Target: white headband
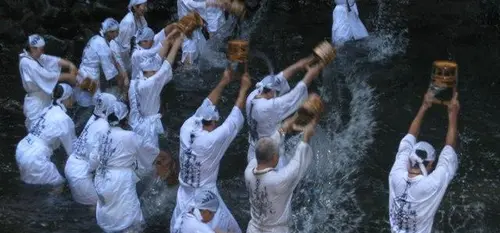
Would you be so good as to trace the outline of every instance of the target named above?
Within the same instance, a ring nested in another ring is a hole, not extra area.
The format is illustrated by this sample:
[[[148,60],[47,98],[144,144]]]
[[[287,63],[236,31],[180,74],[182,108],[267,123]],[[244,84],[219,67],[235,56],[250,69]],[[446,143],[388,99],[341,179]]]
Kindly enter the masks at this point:
[[[262,91],[264,87],[265,88],[271,89],[276,91],[280,91],[280,88],[281,80],[274,75],[268,75],[261,81],[256,84],[256,87]]]
[[[140,69],[143,71],[158,71],[161,67],[163,62],[161,58],[157,53],[155,56],[149,57],[144,60],[140,63]]]
[[[65,112],[67,110],[62,102],[67,99],[71,97],[73,93],[73,90],[71,86],[67,84],[63,83],[57,85],[60,86],[61,86],[63,90],[63,93],[61,97],[57,99],[56,100],[56,104],[61,107]],[[54,94],[53,92],[52,96]]]
[[[144,28],[138,30],[135,36],[136,37],[135,42],[136,40],[136,44],[138,44],[142,41],[154,40],[154,35],[155,35],[152,29],[148,27],[144,27]]]
[[[106,118],[113,113],[114,109],[114,105],[117,100],[117,99],[114,95],[107,93],[99,93],[94,96],[94,103],[95,107],[93,113],[97,116],[102,118]]]
[[[128,7],[128,8],[130,11],[132,7],[136,5],[142,4],[147,2],[147,0],[130,0]]]
[[[37,34],[33,34],[28,37],[28,42],[30,47],[34,47],[38,48],[46,46],[45,45],[45,41],[41,36]]]
[[[219,202],[218,198],[212,191],[208,190],[204,190],[199,193],[195,196],[195,208],[199,210],[208,210],[212,212],[216,212],[219,206]]]
[[[103,36],[105,32],[114,31],[119,29],[119,22],[112,18],[106,18],[101,24],[101,29],[100,31]]]
[[[435,150],[432,145],[426,142],[423,141],[416,143],[413,148],[413,150],[409,157],[411,164],[412,168],[417,163],[421,171],[424,176],[427,176],[427,171],[424,165],[424,161],[434,161],[435,159]],[[416,152],[417,150],[424,151],[425,151],[427,157],[422,159],[422,158],[418,156]]]

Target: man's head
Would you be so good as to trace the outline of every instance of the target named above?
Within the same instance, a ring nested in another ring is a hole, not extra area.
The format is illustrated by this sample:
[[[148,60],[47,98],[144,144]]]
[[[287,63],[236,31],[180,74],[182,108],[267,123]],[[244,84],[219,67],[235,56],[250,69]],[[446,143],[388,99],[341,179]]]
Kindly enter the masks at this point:
[[[144,16],[144,15],[147,11],[147,0],[130,0],[128,7],[129,10],[136,16]]]
[[[37,34],[33,34],[28,37],[28,40],[26,48],[25,48],[27,52],[29,52],[32,57],[36,59],[40,58],[41,55],[44,54],[45,40],[41,36]]]
[[[149,57],[143,60],[140,64],[140,69],[142,70],[144,77],[148,78],[149,77],[153,76],[161,67],[162,65],[162,60],[160,56],[158,55],[150,57]]]
[[[201,220],[203,223],[207,223],[211,221],[217,211],[219,206],[219,202],[218,198],[213,192],[208,190],[204,190],[199,193],[195,196],[195,207],[199,212],[201,216]]]
[[[279,150],[278,146],[274,140],[272,138],[268,137],[263,137],[258,140],[255,151],[257,161],[259,165],[266,165],[270,167],[276,167],[278,163],[279,159]]]
[[[61,84],[57,84],[53,91],[52,96],[54,105],[58,105],[65,108],[62,109],[72,108],[73,106],[73,90],[71,86],[65,83],[59,83]]]
[[[435,159],[435,150],[432,145],[424,141],[420,141],[414,145],[413,150],[410,156],[410,170],[418,170],[425,176],[430,173],[433,169],[433,163]]]
[[[102,23],[100,32],[103,37],[108,41],[110,41],[114,39],[118,36],[119,30],[119,22],[112,18],[106,18]]]
[[[140,46],[145,49],[150,49],[152,46],[154,42],[154,35],[155,35],[152,29],[148,27],[144,27],[144,28],[138,30],[135,36],[136,43]]]
[[[280,91],[281,83],[280,79],[274,75],[267,75],[263,80],[258,83],[257,83],[256,87],[260,89],[260,96],[264,98],[269,99],[276,97],[278,92]]]
[[[203,130],[210,132],[216,129],[217,127],[217,123],[220,117],[218,111],[216,107],[212,105],[205,105],[201,107],[199,112],[197,112],[198,116],[202,118],[201,122],[202,124]]]

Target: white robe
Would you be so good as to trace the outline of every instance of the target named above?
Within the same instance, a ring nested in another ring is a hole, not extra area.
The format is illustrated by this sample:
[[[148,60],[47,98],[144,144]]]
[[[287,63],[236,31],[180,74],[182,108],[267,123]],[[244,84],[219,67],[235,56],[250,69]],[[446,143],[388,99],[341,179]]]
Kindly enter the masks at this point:
[[[61,68],[59,65],[60,58],[44,54],[37,60],[33,58],[26,52],[19,54],[19,69],[23,87],[27,93],[24,98],[23,111],[27,121],[25,122],[27,130],[30,131],[32,122],[41,116],[43,109],[50,106],[52,93],[58,81],[61,72]]]
[[[206,224],[197,219],[193,214],[185,212],[177,221],[181,221],[180,226],[180,228],[175,230],[175,233],[214,233],[216,232],[212,229]]]
[[[355,0],[348,0],[351,11],[349,11],[346,4],[346,0],[335,0],[336,5],[333,11],[332,15],[333,19],[332,30],[332,43],[340,45],[347,41],[354,40],[358,40],[363,38],[368,37],[368,33],[363,23],[359,18],[359,12]]]
[[[33,122],[33,126],[28,135],[21,140],[17,146],[16,151],[16,161],[19,168],[22,181],[29,184],[43,184],[58,185],[64,183],[64,179],[59,173],[56,167],[50,159],[53,154],[53,150],[58,148],[62,144],[65,150],[68,155],[72,153],[72,143],[76,138],[74,128],[74,124],[70,117],[64,111],[61,107],[52,105],[46,108],[42,111],[42,116]]]
[[[105,119],[96,117],[94,114],[89,120],[78,138],[73,145],[73,152],[69,157],[66,163],[65,170],[65,174],[74,200],[80,204],[89,205],[96,205],[98,199],[93,182],[93,175],[89,168],[89,155],[95,144],[99,143],[99,135],[105,133],[109,128],[109,124]]]
[[[198,58],[206,43],[206,40],[203,35],[200,29],[197,29],[193,31],[191,38],[184,38],[182,46],[182,57],[181,61],[185,63],[185,59],[189,56],[191,61],[195,62]],[[215,15],[211,9],[210,17],[207,17],[208,13],[207,12],[206,1],[182,0],[177,0],[177,4],[178,14],[179,19],[185,16],[190,12],[195,11],[199,13],[202,18],[206,20],[210,28],[210,24],[213,27],[217,21],[210,23],[207,18],[215,19],[216,13]]]
[[[233,232],[240,233],[241,229],[222,199],[218,191],[216,183],[221,159],[231,143],[241,129],[244,122],[244,118],[239,108],[235,106],[225,121],[221,125],[211,132],[201,130],[192,135],[193,129],[201,126],[196,126],[196,117],[192,116],[182,125],[180,133],[180,168],[179,181],[180,185],[177,195],[177,203],[171,221],[171,232],[173,233],[175,222],[193,203],[197,191],[202,190],[209,190],[215,193],[219,199],[219,208],[214,217],[208,224],[213,229],[220,229],[226,232]],[[212,105],[208,97],[201,105]]]
[[[162,124],[160,111],[161,101],[160,95],[163,88],[166,84],[172,80],[172,69],[168,61],[165,60],[160,69],[152,76],[146,79],[141,73],[138,79],[131,81],[129,92],[130,105],[129,124],[132,127],[133,131],[142,136],[144,140],[158,148],[159,148],[159,134],[164,134],[164,129]],[[153,163],[158,154],[145,154],[138,157],[140,171],[149,172],[153,170]]]
[[[166,38],[164,29],[163,29],[153,37],[153,44],[151,48],[147,49],[143,48],[139,45],[136,45],[132,54],[131,59],[131,64],[132,68],[131,79],[136,79],[138,78],[141,71],[140,66],[141,63],[149,57],[154,56],[159,52],[162,47],[163,47],[161,42]]]
[[[255,145],[258,139],[262,137],[270,137],[276,140],[277,145],[281,144],[280,138],[278,130],[281,122],[295,112],[307,98],[308,94],[307,86],[304,82],[300,81],[291,91],[288,83],[282,72],[277,75],[281,86],[280,96],[271,99],[259,98],[254,98],[261,93],[259,89],[252,91],[247,98],[246,103],[247,120],[249,125],[249,147],[247,155],[247,162],[255,158]],[[286,157],[280,156],[279,168],[286,164]]]
[[[275,169],[266,169],[259,171],[255,171],[257,164],[257,160],[253,159],[248,165],[245,171],[245,180],[249,195],[251,210],[251,219],[248,225],[247,233],[286,233],[290,232],[289,225],[290,218],[292,214],[291,205],[292,194],[299,181],[304,177],[309,166],[312,160],[313,154],[311,147],[306,142],[300,142],[293,157],[287,165],[279,170]]]
[[[394,164],[389,175],[389,216],[392,233],[431,233],[434,217],[448,186],[451,182],[455,174],[458,167],[458,163],[457,154],[451,146],[446,145],[440,153],[438,162],[434,170],[427,176],[418,175],[412,178],[408,178],[408,169],[410,165],[409,157],[416,142],[416,138],[412,134],[408,134],[401,140]]]
[[[95,146],[90,155],[89,168],[91,171],[97,168],[94,179],[94,183],[98,198],[96,213],[97,224],[106,232],[114,232],[123,230],[140,225],[144,220],[136,190],[136,184],[139,180],[134,171],[137,166],[137,156],[145,154],[158,154],[158,149],[152,145],[144,141],[142,137],[131,131],[124,130],[118,127],[111,127],[106,133],[100,136],[99,143]]]
[[[88,42],[83,52],[82,59],[80,64],[77,78],[77,82],[80,83],[86,78],[90,78],[99,84],[101,69],[104,74],[106,80],[110,80],[119,74],[119,70],[115,66],[114,62],[115,56],[108,43],[101,35],[94,35]],[[87,107],[93,105],[92,100],[92,94],[77,87],[74,87],[74,95],[77,102],[80,106]],[[96,94],[101,92],[100,88],[98,87],[95,93]]]
[[[139,20],[136,20],[132,12],[128,12],[126,16],[121,20],[119,28],[119,35],[115,38],[111,44],[111,48],[119,58],[119,63],[129,72],[131,72],[131,63],[130,59],[131,45],[131,40],[135,35],[138,30],[148,26],[147,22],[142,15]]]

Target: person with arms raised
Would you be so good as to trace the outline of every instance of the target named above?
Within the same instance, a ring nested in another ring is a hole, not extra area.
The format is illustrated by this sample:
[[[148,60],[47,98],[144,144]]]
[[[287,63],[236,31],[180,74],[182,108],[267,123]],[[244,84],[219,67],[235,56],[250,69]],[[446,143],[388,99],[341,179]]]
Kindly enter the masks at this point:
[[[459,106],[458,95],[456,89],[451,101],[448,105],[448,129],[445,141],[445,145],[439,156],[439,162],[435,164],[436,157],[435,150],[432,145],[424,141],[417,142],[417,138],[424,115],[431,106],[434,96],[429,89],[425,96],[422,104],[405,137],[401,140],[395,160],[389,175],[389,216],[391,232],[396,233],[431,233],[434,217],[448,186],[451,182],[455,174],[458,167],[458,159],[455,151],[458,133],[457,128]]]

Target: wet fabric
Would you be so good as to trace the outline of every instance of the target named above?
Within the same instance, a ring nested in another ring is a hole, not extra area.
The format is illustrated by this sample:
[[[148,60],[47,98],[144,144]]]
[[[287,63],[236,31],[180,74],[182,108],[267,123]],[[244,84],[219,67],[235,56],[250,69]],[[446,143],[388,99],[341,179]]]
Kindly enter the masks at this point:
[[[216,185],[220,162],[230,144],[241,129],[244,121],[243,115],[238,107],[234,107],[225,121],[221,125],[211,132],[206,131],[202,129],[200,113],[202,109],[213,105],[207,97],[197,110],[195,114],[185,121],[180,130],[180,168],[179,181],[180,185],[177,197],[177,203],[171,221],[171,232],[175,232],[173,228],[175,224],[175,220],[189,210],[189,207],[193,205],[195,195],[202,190],[210,190],[218,196],[220,205],[219,209],[216,213],[213,220],[207,224],[213,229],[220,229],[223,231],[242,232],[236,221],[227,207],[224,203],[219,193]]]
[[[135,172],[137,165],[137,157],[141,155],[158,153],[158,149],[152,145],[145,142],[142,137],[131,131],[124,130],[118,127],[111,127],[107,132],[99,136],[99,144],[95,145],[90,155],[89,166],[91,171],[95,171],[94,183],[98,198],[96,210],[96,217],[98,225],[106,232],[115,232],[120,231],[141,225],[144,221],[139,200],[136,191],[136,184],[139,180]]]
[[[457,154],[451,146],[446,145],[441,152],[438,161],[434,170],[426,176],[420,175],[410,178],[408,171],[410,164],[410,155],[414,149],[416,143],[416,139],[412,134],[408,134],[401,140],[393,166],[389,175],[389,217],[392,233],[428,233],[432,232],[433,221],[438,208],[442,199],[446,192],[447,187],[451,182],[458,168],[458,161]]]
[[[197,61],[200,56],[201,51],[203,50],[206,43],[206,40],[199,28],[193,31],[191,38],[184,38],[182,45],[182,56],[181,61],[185,62],[188,57],[192,63]],[[206,1],[182,0],[177,0],[177,4],[178,14],[179,19],[185,16],[190,12],[194,11],[198,12],[203,19],[206,20],[209,25],[216,25],[208,22]],[[214,14],[210,13],[215,20]]]
[[[154,35],[153,40],[153,44],[151,48],[147,49],[144,48],[137,44],[135,47],[131,57],[132,73],[131,79],[136,79],[138,78],[140,73],[141,73],[140,65],[145,59],[156,56],[159,52],[162,47],[163,47],[161,42],[166,38],[164,29],[161,30],[161,31]]]
[[[32,122],[41,116],[43,109],[50,106],[52,93],[58,81],[61,72],[61,68],[59,65],[60,58],[58,57],[42,54],[39,59],[35,59],[29,55],[28,51],[25,51],[19,55],[19,69],[23,87],[27,93],[24,98],[23,111],[26,118],[25,124],[28,131],[31,130]]]
[[[94,35],[88,42],[83,52],[82,58],[82,62],[80,63],[79,70],[77,77],[77,82],[82,83],[87,78],[100,83],[101,69],[104,74],[105,79],[109,81],[119,74],[119,70],[115,66],[114,62],[116,58],[108,43],[102,35]],[[92,105],[92,94],[77,87],[75,89],[75,99],[80,106],[87,107]],[[98,86],[95,93],[100,93],[102,89]]]
[[[26,137],[23,138],[16,147],[16,160],[20,173],[22,181],[29,184],[41,184],[58,185],[64,183],[64,179],[50,159],[53,154],[53,150],[57,149],[61,144],[68,155],[72,153],[73,149],[72,144],[76,137],[74,129],[74,124],[70,117],[58,106],[51,105],[43,110],[41,117],[34,121],[33,126]]]
[[[295,154],[288,164],[280,169],[272,169],[256,170],[257,164],[257,159],[252,159],[245,170],[245,178],[246,184],[249,194],[251,219],[248,225],[247,233],[259,233],[263,232],[270,233],[286,233],[290,232],[289,223],[292,214],[291,203],[293,191],[305,174],[312,160],[313,154],[311,147],[306,143],[301,141],[297,147]]]
[[[172,80],[172,69],[168,61],[163,61],[161,68],[153,76],[146,78],[141,74],[139,78],[131,81],[129,92],[130,107],[129,124],[132,127],[133,131],[140,135],[149,143],[157,147],[159,153],[159,134],[164,134],[164,129],[161,120],[161,114],[159,113],[161,104],[161,91],[166,84]],[[153,170],[153,162],[158,154],[149,154],[145,155],[140,155],[138,158],[140,169],[148,172]]]
[[[274,87],[280,90],[280,96],[269,99],[255,97],[262,92],[262,87],[259,87],[250,93],[246,101],[246,106],[247,120],[249,127],[249,147],[247,155],[247,162],[255,158],[255,144],[260,137],[271,137],[276,140],[276,143],[280,143],[280,139],[278,130],[281,122],[295,112],[307,98],[308,94],[307,86],[304,82],[300,81],[291,91],[287,81],[282,72],[276,76]],[[286,164],[280,161],[280,166]]]
[[[120,21],[119,34],[110,44],[113,51],[118,57],[119,63],[130,73],[132,68],[131,65],[131,58],[130,60],[131,52],[131,41],[137,32],[137,30],[148,26],[147,22],[142,15],[139,20],[136,20],[132,12],[130,12]]]
[[[349,1],[349,9],[343,0],[342,3],[337,3],[338,1],[334,1],[338,4],[334,8],[332,15],[333,19],[332,30],[332,42],[336,45],[341,45],[345,42],[352,40],[358,40],[367,37],[369,35],[363,23],[359,18],[359,12],[355,1]]]

